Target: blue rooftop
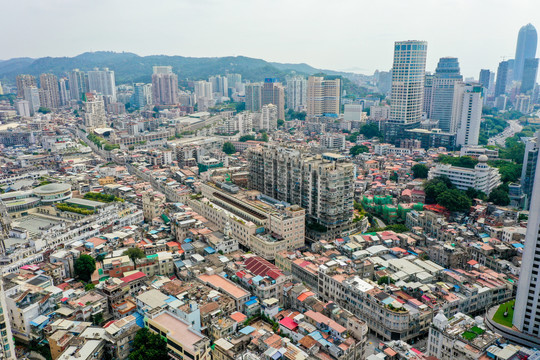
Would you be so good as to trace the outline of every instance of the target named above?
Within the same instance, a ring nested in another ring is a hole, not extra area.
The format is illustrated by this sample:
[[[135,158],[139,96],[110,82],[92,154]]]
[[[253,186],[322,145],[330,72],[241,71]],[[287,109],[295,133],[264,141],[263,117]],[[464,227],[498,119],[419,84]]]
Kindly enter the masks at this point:
[[[247,335],[251,333],[256,330],[254,327],[250,326],[245,326],[247,327],[242,328],[239,332],[245,335]]]
[[[214,248],[213,250],[213,248],[209,246],[210,247],[207,247],[204,249],[206,253],[210,254],[214,254],[216,252]]]

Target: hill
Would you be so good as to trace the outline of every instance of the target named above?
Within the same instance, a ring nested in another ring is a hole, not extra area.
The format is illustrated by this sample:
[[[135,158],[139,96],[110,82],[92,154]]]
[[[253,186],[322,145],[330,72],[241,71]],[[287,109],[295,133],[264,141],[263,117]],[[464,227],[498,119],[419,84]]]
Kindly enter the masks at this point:
[[[153,65],[169,65],[173,67],[173,71],[178,74],[180,79],[189,79],[194,80],[205,79],[212,75],[229,73],[240,73],[245,80],[252,81],[261,81],[266,77],[273,77],[283,80],[287,74],[294,72],[300,74],[309,75],[322,72],[333,75],[353,75],[350,74],[318,69],[306,64],[287,64],[270,62],[260,59],[251,58],[242,56],[205,58],[159,55],[146,56],[142,57],[133,53],[125,52],[120,53],[100,51],[101,52],[87,52],[74,57],[48,57],[35,59],[27,58],[18,58],[0,61],[0,79],[14,81],[16,75],[24,73],[38,76],[42,73],[51,73],[61,76],[76,68],[87,71],[97,67],[107,67],[115,71],[116,80],[117,84],[136,82],[150,82]]]

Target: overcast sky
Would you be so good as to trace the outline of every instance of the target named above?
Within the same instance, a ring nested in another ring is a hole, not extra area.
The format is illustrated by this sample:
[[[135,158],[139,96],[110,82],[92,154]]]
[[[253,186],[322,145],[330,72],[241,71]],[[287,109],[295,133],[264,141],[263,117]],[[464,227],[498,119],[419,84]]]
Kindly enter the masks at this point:
[[[133,52],[142,55],[160,54],[205,57],[241,55],[273,61],[295,63],[304,62],[319,68],[351,71],[370,74],[376,69],[388,70],[391,66],[394,40],[428,40],[428,71],[433,71],[439,58],[445,56],[458,56],[463,75],[477,77],[481,67],[495,70],[501,58],[513,58],[519,28],[530,22],[540,28],[540,0],[192,0],[0,0],[0,22],[3,28],[0,44],[0,59],[19,57],[72,56],[88,51],[108,50]]]

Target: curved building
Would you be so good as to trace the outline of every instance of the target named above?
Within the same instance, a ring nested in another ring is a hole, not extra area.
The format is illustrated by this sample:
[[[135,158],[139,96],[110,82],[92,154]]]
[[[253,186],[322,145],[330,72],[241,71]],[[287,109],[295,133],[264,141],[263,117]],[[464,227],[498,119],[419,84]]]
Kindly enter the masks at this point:
[[[39,186],[33,190],[33,194],[41,199],[41,202],[45,204],[62,201],[72,198],[71,185],[64,183],[52,183],[47,185]]]
[[[537,33],[536,28],[530,23],[520,28],[515,55],[514,70],[513,78],[516,80],[521,80],[522,78],[525,61],[525,59],[532,59],[536,57],[537,41]]]

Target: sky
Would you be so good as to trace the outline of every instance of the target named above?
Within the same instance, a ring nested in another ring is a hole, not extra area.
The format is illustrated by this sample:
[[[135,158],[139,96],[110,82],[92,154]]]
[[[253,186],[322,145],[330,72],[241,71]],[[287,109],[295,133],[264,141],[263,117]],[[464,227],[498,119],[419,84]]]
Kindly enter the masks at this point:
[[[0,22],[4,31],[0,43],[0,59],[19,57],[74,56],[87,51],[126,51],[144,56],[158,54],[203,57],[235,56],[242,55],[271,61],[291,63],[306,63],[318,68],[372,74],[375,69],[387,70],[392,66],[393,42],[403,40],[428,40],[427,71],[433,72],[440,57],[449,56],[458,57],[463,75],[467,77],[477,77],[481,67],[495,71],[500,60],[514,57],[519,28],[530,22],[540,29],[540,0],[226,0],[0,0]]]

